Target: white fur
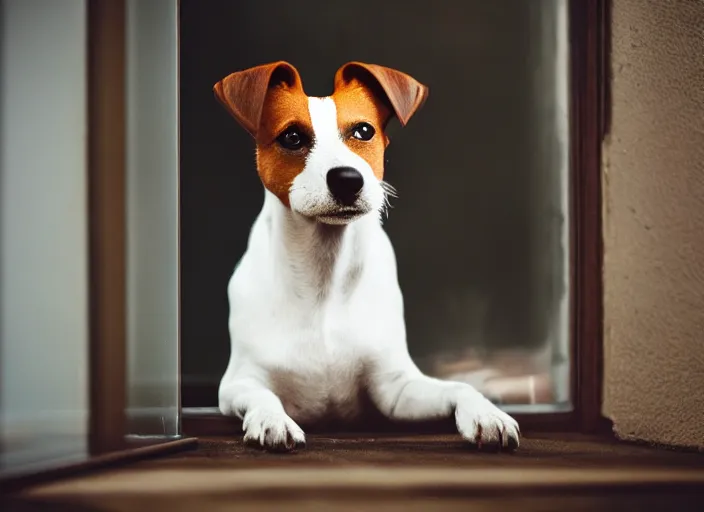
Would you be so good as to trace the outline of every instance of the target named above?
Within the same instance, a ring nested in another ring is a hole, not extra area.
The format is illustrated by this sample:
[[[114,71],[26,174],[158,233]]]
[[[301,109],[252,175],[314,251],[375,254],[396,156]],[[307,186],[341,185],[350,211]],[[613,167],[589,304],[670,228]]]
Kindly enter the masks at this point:
[[[472,442],[508,444],[510,438],[518,443],[518,424],[467,384],[443,381],[423,375],[410,358],[407,348],[402,295],[398,284],[394,251],[376,213],[383,207],[384,191],[367,163],[344,145],[338,132],[334,100],[310,98],[310,113],[315,133],[315,144],[300,175],[294,180],[289,196],[290,210],[267,190],[262,210],[252,228],[247,249],[229,281],[231,356],[219,390],[220,412],[242,418],[245,439],[269,448],[290,448],[306,441],[299,424],[314,424],[330,417],[353,420],[364,412],[362,396],[367,394],[379,412],[394,420],[426,420],[454,416],[461,436]],[[327,189],[325,172],[335,166],[353,166],[361,172],[365,181],[358,203],[368,213],[335,226],[325,215],[338,210]]]

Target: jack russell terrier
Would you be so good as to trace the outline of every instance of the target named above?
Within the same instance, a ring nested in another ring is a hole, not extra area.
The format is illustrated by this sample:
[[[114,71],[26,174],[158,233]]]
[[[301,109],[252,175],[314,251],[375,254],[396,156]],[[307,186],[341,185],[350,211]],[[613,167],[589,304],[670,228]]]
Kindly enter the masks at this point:
[[[332,418],[345,422],[360,420],[370,406],[391,421],[427,421],[454,417],[460,435],[471,443],[517,448],[520,434],[517,422],[468,384],[440,380],[424,375],[411,359],[407,348],[402,294],[398,282],[394,250],[380,222],[394,189],[384,181],[384,153],[389,141],[384,129],[392,115],[404,126],[427,98],[429,89],[405,73],[377,65],[350,62],[336,72],[332,97],[307,97],[297,69],[282,61],[232,73],[214,86],[215,97],[256,141],[257,170],[265,189],[264,205],[252,227],[246,250],[228,284],[231,355],[219,387],[219,410],[225,415],[241,418],[245,441],[272,450],[289,450],[306,445],[303,427],[319,424]]]

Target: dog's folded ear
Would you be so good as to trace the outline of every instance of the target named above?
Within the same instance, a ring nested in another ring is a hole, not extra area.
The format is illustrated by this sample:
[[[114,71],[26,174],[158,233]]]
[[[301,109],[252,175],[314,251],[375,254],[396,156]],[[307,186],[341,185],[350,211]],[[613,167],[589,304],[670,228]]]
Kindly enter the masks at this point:
[[[265,98],[270,87],[277,86],[284,86],[292,89],[297,88],[302,88],[302,83],[298,72],[295,67],[285,61],[273,62],[233,73],[216,83],[213,89],[216,97],[223,106],[247,131],[251,135],[256,138],[260,125]]]
[[[355,80],[359,81],[372,88],[377,94],[384,93],[392,109],[402,126],[406,125],[415,112],[420,108],[428,97],[429,91],[427,87],[405,73],[389,68],[378,65],[358,62],[349,62],[338,69],[335,75],[335,89],[343,87]]]

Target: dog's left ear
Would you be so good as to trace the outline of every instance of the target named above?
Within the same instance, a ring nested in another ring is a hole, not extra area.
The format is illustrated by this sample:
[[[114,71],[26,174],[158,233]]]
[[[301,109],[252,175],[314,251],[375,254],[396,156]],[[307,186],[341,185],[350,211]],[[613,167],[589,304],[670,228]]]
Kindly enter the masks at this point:
[[[400,71],[378,65],[358,62],[349,62],[338,69],[335,75],[335,89],[342,87],[355,79],[368,84],[370,76],[376,82],[388,99],[393,110],[401,125],[405,126],[416,111],[423,105],[429,94],[428,88],[410,76]]]

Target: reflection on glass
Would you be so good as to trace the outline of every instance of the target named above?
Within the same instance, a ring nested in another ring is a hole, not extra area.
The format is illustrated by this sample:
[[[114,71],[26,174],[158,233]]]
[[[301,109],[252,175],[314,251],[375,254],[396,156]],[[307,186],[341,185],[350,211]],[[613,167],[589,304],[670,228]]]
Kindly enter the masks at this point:
[[[86,457],[87,450],[88,410],[88,306],[86,144],[86,10],[83,2],[2,0],[0,10],[0,475],[14,474]],[[51,88],[47,92],[47,76],[51,75]]]
[[[438,107],[431,125],[450,118],[453,129],[443,132],[443,148],[468,147],[468,151],[431,154],[416,168],[434,168],[433,179],[443,184],[423,192],[423,179],[406,168],[395,176],[398,188],[423,199],[413,207],[399,205],[388,225],[397,249],[402,287],[405,283],[410,348],[426,371],[442,378],[469,382],[510,410],[546,410],[545,405],[569,407],[569,304],[568,179],[569,173],[567,4],[566,0],[513,3],[510,15],[499,7],[484,10],[487,19],[472,23],[510,27],[512,32],[498,31],[491,39],[492,49],[467,61],[476,63],[460,71],[441,71],[432,76],[444,83],[455,81],[454,88],[470,98],[434,98]],[[497,78],[493,83],[478,83],[479,70]],[[422,245],[418,241],[417,225],[426,225]]]
[[[178,306],[178,143],[177,6],[175,0],[128,0],[127,5],[127,157],[128,333],[128,408],[129,434],[139,436],[173,437],[180,434],[178,407],[179,398]]]
[[[261,185],[255,173],[251,139],[233,136],[232,122],[209,93],[214,83],[231,71],[278,60],[289,60],[301,73],[307,94],[322,96],[331,93],[333,71],[350,60],[383,64],[406,72],[430,86],[430,98],[407,127],[396,132],[387,152],[386,178],[399,192],[385,225],[396,251],[400,284],[404,294],[409,350],[421,368],[432,375],[470,382],[508,409],[551,410],[570,406],[569,386],[568,103],[567,0],[524,1],[506,0],[458,0],[438,3],[377,2],[373,15],[355,4],[314,0],[303,11],[295,4],[277,6],[275,17],[267,3],[215,3],[181,2],[182,338],[184,407],[217,406],[217,387],[229,357],[225,287],[235,264],[244,252],[252,223],[261,208]]]

